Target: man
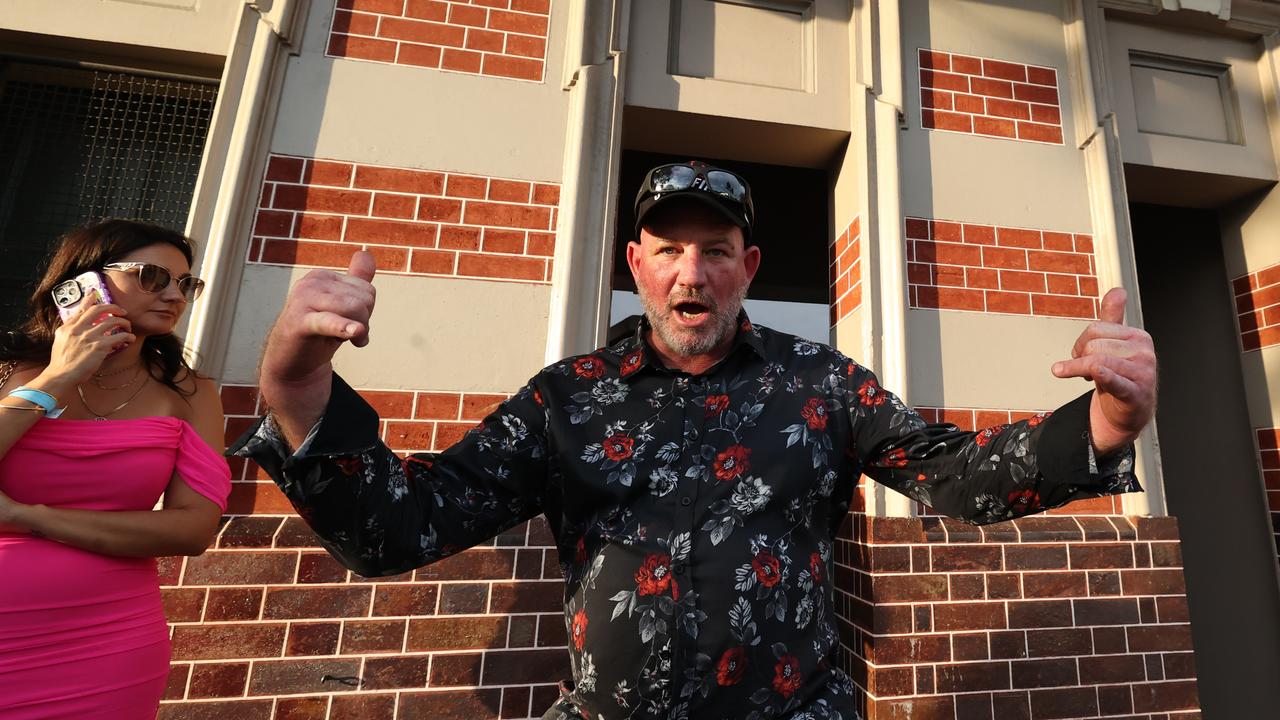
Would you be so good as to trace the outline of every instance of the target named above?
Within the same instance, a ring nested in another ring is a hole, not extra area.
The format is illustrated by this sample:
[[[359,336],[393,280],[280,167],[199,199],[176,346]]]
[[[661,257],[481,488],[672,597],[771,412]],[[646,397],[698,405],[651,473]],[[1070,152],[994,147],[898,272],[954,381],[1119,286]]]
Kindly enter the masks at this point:
[[[378,440],[378,417],[331,369],[330,359],[343,341],[365,346],[374,302],[372,260],[358,253],[347,275],[314,271],[294,287],[269,338],[261,369],[261,391],[273,412],[236,449],[263,465],[337,558],[363,576],[400,573],[462,550],[543,512],[557,540],[565,582],[565,617],[574,677],[546,718],[855,718],[852,681],[833,664],[837,638],[831,579],[833,541],[861,472],[954,517],[980,523],[1009,519],[1080,498],[1140,489],[1132,473],[1132,441],[1153,412],[1156,374],[1151,342],[1145,332],[1120,325],[1124,291],[1112,290],[1103,301],[1103,321],[1090,325],[1055,375],[1091,377],[1098,388],[1049,415],[972,433],[925,423],[863,368],[831,348],[752,325],[740,307],[762,257],[751,236],[754,213],[748,185],[737,175],[696,162],[655,168],[647,176],[636,201],[638,236],[626,253],[646,315],[633,337],[544,369],[465,438],[444,453],[399,459]]]

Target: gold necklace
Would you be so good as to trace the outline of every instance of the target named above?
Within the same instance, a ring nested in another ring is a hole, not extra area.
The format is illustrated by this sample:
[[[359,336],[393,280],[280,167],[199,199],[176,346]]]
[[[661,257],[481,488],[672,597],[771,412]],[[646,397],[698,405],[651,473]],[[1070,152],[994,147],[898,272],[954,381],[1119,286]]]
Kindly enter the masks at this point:
[[[135,369],[136,371],[126,384],[115,386],[110,386],[102,384],[100,378],[118,375],[122,370],[115,371],[102,375],[95,375],[91,377],[92,383],[97,387],[104,390],[118,390],[130,387],[137,381],[143,369],[143,365],[141,361],[127,369]]]
[[[91,408],[87,403],[81,386],[77,384],[77,391],[84,407],[93,415],[95,420],[106,420],[108,416],[112,415],[122,409],[135,399],[147,385],[145,378],[143,383],[123,402],[111,410],[105,413],[99,413]]]

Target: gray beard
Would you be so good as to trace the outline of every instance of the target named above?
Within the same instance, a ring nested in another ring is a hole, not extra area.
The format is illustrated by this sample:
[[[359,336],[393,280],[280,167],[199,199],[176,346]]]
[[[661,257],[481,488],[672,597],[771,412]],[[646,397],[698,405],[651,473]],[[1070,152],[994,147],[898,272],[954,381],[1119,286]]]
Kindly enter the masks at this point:
[[[722,307],[717,305],[711,297],[695,292],[673,293],[662,306],[656,299],[638,290],[642,306],[652,328],[664,344],[682,357],[690,357],[708,354],[736,332],[737,319],[747,294],[747,287],[744,286],[738,298]],[[686,301],[695,301],[704,305],[713,321],[704,332],[691,333],[678,328],[673,321],[674,305]]]

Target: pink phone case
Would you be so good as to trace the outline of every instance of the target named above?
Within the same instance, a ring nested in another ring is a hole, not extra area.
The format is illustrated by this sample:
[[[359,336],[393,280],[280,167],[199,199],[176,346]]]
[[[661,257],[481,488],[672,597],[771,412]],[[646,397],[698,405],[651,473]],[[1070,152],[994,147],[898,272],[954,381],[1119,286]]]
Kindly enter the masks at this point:
[[[52,294],[61,320],[65,322],[76,313],[89,294],[94,290],[98,290],[100,294],[98,304],[112,303],[112,299],[102,276],[98,272],[90,271],[81,274],[72,280],[66,281],[55,287]]]

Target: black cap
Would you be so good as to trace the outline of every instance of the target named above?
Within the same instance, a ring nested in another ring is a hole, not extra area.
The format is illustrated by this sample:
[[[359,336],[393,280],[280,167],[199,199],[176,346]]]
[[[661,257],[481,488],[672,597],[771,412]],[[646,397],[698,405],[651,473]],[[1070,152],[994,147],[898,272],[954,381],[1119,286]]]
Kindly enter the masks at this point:
[[[661,165],[650,170],[642,182],[635,201],[635,239],[639,241],[644,218],[656,208],[678,198],[683,198],[700,202],[718,212],[730,223],[742,229],[745,245],[750,245],[754,211],[749,185],[743,178],[735,173],[697,161],[690,161],[685,163]],[[673,169],[691,168],[693,172],[683,172],[689,179],[688,183],[675,182],[671,175]],[[676,189],[663,189],[673,184]]]

